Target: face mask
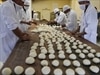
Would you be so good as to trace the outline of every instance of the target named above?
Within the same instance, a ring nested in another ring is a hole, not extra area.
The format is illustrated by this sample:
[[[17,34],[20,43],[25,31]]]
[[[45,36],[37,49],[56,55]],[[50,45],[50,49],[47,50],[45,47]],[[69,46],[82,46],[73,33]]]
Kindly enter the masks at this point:
[[[80,5],[80,9],[85,10],[85,6],[87,5]]]

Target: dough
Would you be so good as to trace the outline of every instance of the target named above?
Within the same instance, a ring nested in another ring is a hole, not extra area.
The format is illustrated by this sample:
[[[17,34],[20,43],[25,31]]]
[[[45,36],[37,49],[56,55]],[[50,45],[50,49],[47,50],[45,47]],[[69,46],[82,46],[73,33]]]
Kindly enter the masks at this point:
[[[87,46],[87,48],[88,50],[93,49],[89,46]]]
[[[41,53],[46,54],[47,54],[47,50],[46,49],[42,49],[41,52]]]
[[[100,63],[100,59],[95,57],[94,59],[93,57],[93,62],[96,63]]]
[[[64,59],[65,57],[65,55],[64,54],[60,54],[57,56],[61,59]]]
[[[51,70],[50,67],[46,66],[45,66],[41,69],[42,73],[42,74],[47,75],[49,74]]]
[[[81,51],[82,50],[78,49],[74,51],[77,53],[81,53]]]
[[[42,53],[38,55],[38,58],[41,59],[45,59],[46,57],[46,55]]]
[[[34,43],[33,45],[37,47],[38,45],[38,43]]]
[[[54,54],[56,52],[52,49],[48,51],[49,53]]]
[[[66,67],[71,65],[71,61],[66,59],[66,60],[63,61],[63,65],[66,66]]]
[[[100,58],[100,52],[97,52],[96,54],[97,55],[95,56]]]
[[[60,54],[64,54],[64,51],[60,50],[62,51],[57,52]]]
[[[96,53],[96,50],[92,49],[89,51],[92,53]]]
[[[76,73],[79,75],[85,75],[85,70],[82,68],[79,67],[75,69]]]
[[[49,59],[55,59],[55,55],[53,54],[49,54]]]
[[[84,48],[83,53],[88,54],[89,52],[89,51],[85,49]]]
[[[23,73],[24,72],[24,68],[21,66],[16,66],[14,69],[15,74],[19,75]]]
[[[26,75],[31,75],[35,74],[35,69],[32,67],[28,67],[27,69],[26,67],[25,74]]]
[[[11,75],[12,71],[9,67],[5,67],[4,69],[3,67],[2,74],[3,75]]]
[[[31,64],[35,63],[35,59],[32,57],[27,57],[25,61],[26,64]]]
[[[85,48],[82,46],[84,45],[82,45],[77,46],[81,49]]]
[[[66,50],[66,53],[71,54],[72,52],[72,50]]]
[[[48,61],[46,60],[42,60],[41,63],[42,66],[48,66]]]
[[[83,64],[87,66],[87,65],[91,65],[91,61],[87,59],[84,59],[83,62]]]
[[[73,49],[77,49],[77,46],[73,45],[75,46],[72,46]]]
[[[65,71],[66,75],[75,75],[75,71],[72,69],[70,68]]]
[[[87,56],[90,58],[94,58],[94,54],[93,53],[89,53]]]
[[[76,60],[72,62],[74,66],[79,67],[80,66],[80,62]]]
[[[99,67],[95,66],[90,66],[89,68],[92,72],[97,73],[100,71]]]
[[[58,68],[54,70],[54,75],[63,75],[63,73],[61,69],[59,68]]]
[[[75,54],[70,54],[69,57],[70,59],[75,60],[77,58]]]
[[[29,56],[34,58],[35,57],[37,56],[37,53],[35,52],[30,52]]]
[[[81,53],[80,52],[79,57],[83,59],[84,57],[85,59],[85,54]]]
[[[57,60],[53,60],[52,63],[52,65],[56,67],[59,66],[59,61]]]

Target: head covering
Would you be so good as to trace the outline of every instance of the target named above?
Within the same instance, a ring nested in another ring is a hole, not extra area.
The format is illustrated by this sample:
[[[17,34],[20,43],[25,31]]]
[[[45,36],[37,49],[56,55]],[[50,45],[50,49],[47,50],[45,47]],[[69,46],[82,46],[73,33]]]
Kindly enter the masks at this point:
[[[69,7],[71,6],[66,5],[64,5],[63,8],[63,12],[71,8]]]
[[[56,13],[60,11],[58,8],[55,8],[54,11],[54,13]]]
[[[28,1],[24,1],[24,5],[29,5],[29,2]]]
[[[91,1],[89,0],[78,0],[78,2],[85,1]]]

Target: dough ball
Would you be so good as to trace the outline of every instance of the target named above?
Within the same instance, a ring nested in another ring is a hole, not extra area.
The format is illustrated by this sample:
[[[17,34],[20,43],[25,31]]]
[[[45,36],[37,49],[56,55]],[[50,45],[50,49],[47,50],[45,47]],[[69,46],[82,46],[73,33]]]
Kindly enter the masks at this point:
[[[84,45],[82,45],[77,46],[81,49],[85,48],[82,46]]]
[[[3,68],[2,73],[2,75],[11,75],[12,71],[9,67],[5,67],[7,68]]]
[[[93,53],[89,53],[87,56],[90,58],[94,58],[94,54]]]
[[[89,52],[89,51],[85,49],[84,48],[83,53],[88,54]]]
[[[75,46],[72,46],[73,49],[77,49],[77,46],[73,45]]]
[[[25,74],[27,75],[31,75],[35,74],[35,69],[32,67],[28,67],[27,69],[26,67]]]
[[[79,67],[75,69],[76,73],[79,75],[85,75],[85,70],[82,68]]]
[[[69,60],[64,60],[63,63],[64,67],[65,65],[66,67],[71,65],[71,61]]]
[[[36,46],[32,46],[31,49],[37,49],[37,47]]]
[[[35,52],[30,52],[29,56],[34,58],[35,57],[37,56],[37,53]]]
[[[92,72],[97,73],[100,71],[99,67],[95,66],[90,66],[89,68]]]
[[[20,75],[18,74],[22,74],[24,72],[24,68],[21,66],[16,66],[14,69],[15,74]]]
[[[87,44],[83,44],[84,48],[85,47],[89,46]]]
[[[93,49],[89,46],[87,46],[87,48],[88,50]]]
[[[96,54],[97,55],[95,56],[100,58],[100,52],[97,52]]]
[[[35,46],[36,46],[40,45],[37,43],[32,44]]]
[[[70,54],[69,57],[70,59],[75,60],[77,58],[75,54]]]
[[[78,49],[74,51],[77,53],[81,53],[81,51],[82,50]]]
[[[94,57],[92,61],[95,63],[100,63],[100,59],[95,57],[95,59]]]
[[[61,59],[64,59],[65,57],[65,55],[64,54],[60,54],[57,56]]]
[[[0,71],[1,69],[2,68],[4,64],[1,62],[0,63]]]
[[[72,69],[70,68],[65,71],[66,75],[75,75],[75,71]]]
[[[42,53],[38,55],[38,58],[41,59],[45,59],[46,57],[46,55]]]
[[[48,66],[48,61],[46,60],[42,60],[41,63],[42,66]]]
[[[80,52],[79,57],[83,59],[84,57],[85,59],[85,54],[81,53]]]
[[[74,42],[73,45],[77,45],[77,42]]]
[[[92,53],[96,53],[96,50],[95,49],[91,49],[90,52]]]
[[[66,53],[71,54],[72,52],[72,50],[66,50]]]
[[[74,66],[79,67],[80,66],[80,62],[76,60],[72,62]]]
[[[46,54],[47,54],[47,50],[46,49],[42,49],[41,52],[41,53]]]
[[[54,70],[54,75],[63,75],[63,73],[61,69],[59,68],[58,68]]]
[[[35,63],[35,59],[32,57],[27,57],[25,61],[26,64],[31,64]]]
[[[46,66],[44,66],[41,71],[42,71],[42,74],[47,75],[49,74],[51,70],[50,67]]]
[[[53,60],[52,63],[52,65],[56,67],[59,66],[59,61],[57,60]]]
[[[83,62],[83,64],[87,66],[87,65],[91,65],[91,61],[87,59],[84,59]]]
[[[60,54],[64,54],[64,51],[60,50],[62,51],[57,52]]]
[[[49,54],[49,59],[55,59],[55,55],[53,54]]]
[[[56,52],[52,49],[48,51],[49,53],[54,54]]]

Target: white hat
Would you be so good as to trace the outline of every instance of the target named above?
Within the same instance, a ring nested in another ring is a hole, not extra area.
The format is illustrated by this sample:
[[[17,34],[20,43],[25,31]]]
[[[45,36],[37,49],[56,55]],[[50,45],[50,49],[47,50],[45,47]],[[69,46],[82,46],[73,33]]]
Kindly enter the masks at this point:
[[[54,11],[54,13],[58,13],[56,12],[61,11],[57,8],[55,8]]]
[[[71,8],[69,7],[71,6],[66,5],[64,5],[63,8],[63,12]]]
[[[78,0],[78,2],[83,1],[91,1],[89,0]]]

